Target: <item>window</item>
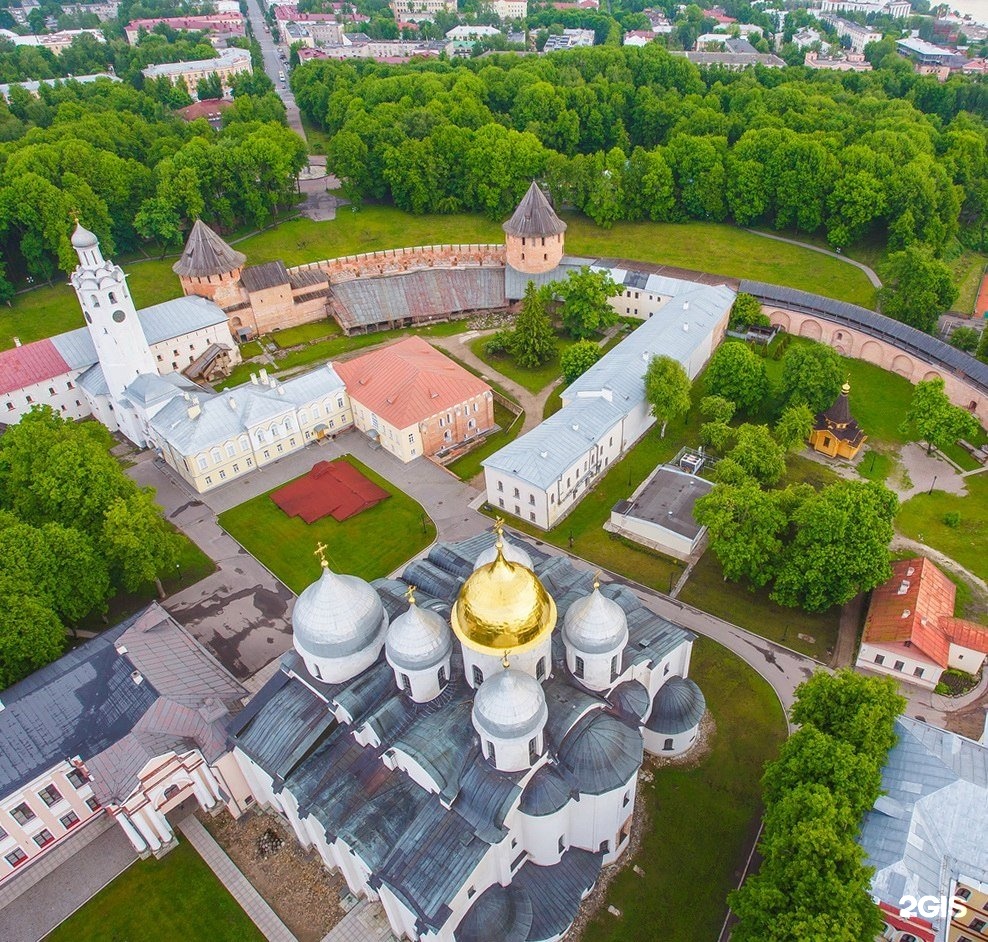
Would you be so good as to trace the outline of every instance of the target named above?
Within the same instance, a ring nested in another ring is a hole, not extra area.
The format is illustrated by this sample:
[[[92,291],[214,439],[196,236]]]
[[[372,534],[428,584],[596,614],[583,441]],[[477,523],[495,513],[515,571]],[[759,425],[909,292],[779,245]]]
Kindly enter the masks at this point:
[[[535,505],[535,496],[534,494],[530,494],[529,499],[529,504],[531,505]]]
[[[824,436],[823,443],[823,447],[829,447],[831,443],[831,438],[828,436]]]
[[[575,664],[574,673],[577,678],[581,678],[584,677],[585,664],[583,658],[576,656],[575,659]]]
[[[477,665],[473,665],[472,670],[472,677],[474,685],[478,687],[483,683],[484,677],[482,669]]]
[[[600,843],[599,852],[605,854],[609,853],[609,840],[605,840]]]
[[[476,889],[472,886],[467,889],[467,898],[470,899],[476,894]]]
[[[13,403],[9,401],[6,404],[6,406],[8,411],[13,411],[15,407]]]
[[[670,670],[670,666],[668,663],[664,665],[663,674],[663,676],[669,675],[668,674]]]
[[[320,416],[320,408],[318,404],[314,404],[312,407],[312,413],[314,419]]]
[[[497,484],[497,488],[498,492],[503,492],[504,488],[503,487],[503,482],[498,480]],[[12,409],[12,404],[7,404],[10,405]]]
[[[977,932],[982,932],[988,924],[985,919],[977,918],[970,923],[969,928]]]
[[[207,460],[204,456],[200,456],[197,460],[199,470],[204,470],[207,468],[208,464]]]
[[[412,690],[411,689],[410,677],[405,673],[400,674],[401,685],[402,689],[406,694],[411,695]]]
[[[27,394],[26,398],[26,402],[30,404],[34,401],[32,396]]]
[[[560,835],[558,842],[558,849],[559,853],[563,853],[565,850],[564,836]]]
[[[874,660],[875,664],[880,665],[884,664],[885,656],[881,654],[876,655]]]
[[[26,854],[19,846],[5,856],[5,859],[11,867],[16,867],[28,859]]]
[[[534,522],[536,521],[536,517],[535,512],[530,512],[529,516],[531,521]]]
[[[623,807],[627,807],[630,801],[630,791],[624,794],[623,799]]]
[[[220,470],[219,472],[219,476],[220,480],[225,480],[226,478],[226,474],[225,470]]]
[[[537,739],[535,738],[530,739],[528,744],[529,756],[529,764],[534,765],[538,758],[539,754],[537,746]]]
[[[221,454],[219,449],[215,448],[211,450],[210,457],[213,463],[219,463],[221,460]]]
[[[503,509],[505,506],[503,498],[499,498],[498,501],[499,506]]]
[[[414,443],[414,433],[409,433],[408,438],[409,445]]]
[[[205,478],[205,483],[208,485],[212,484],[212,477],[207,475]]]
[[[965,887],[957,887],[955,893],[955,897],[962,900],[966,900],[970,899],[971,894],[971,890]]]
[[[496,752],[494,744],[490,740],[486,744],[487,757],[489,761],[496,764]]]
[[[226,444],[225,450],[228,457],[234,457],[236,453],[236,446],[232,441]]]
[[[60,793],[53,785],[47,786],[38,793],[43,802],[49,807],[53,806],[63,799]]]
[[[111,304],[117,303],[115,292],[108,292],[108,299]]]
[[[86,799],[86,804],[89,809],[94,812],[100,809],[101,806],[99,800],[94,796]]]
[[[43,848],[54,841],[54,837],[50,830],[46,829],[43,829],[35,835],[34,834],[33,840],[39,848]]]
[[[283,444],[279,443],[277,446],[277,451],[279,454],[283,453],[284,447],[283,449]]]
[[[56,393],[54,387],[49,387],[49,394],[53,397]]]
[[[520,516],[520,507],[516,504],[514,507],[514,513],[516,516]]]
[[[88,780],[79,769],[74,768],[66,774],[67,780],[77,789],[82,787]]]
[[[240,468],[238,463],[234,463],[232,467],[233,472],[235,473],[239,473]]]
[[[60,822],[67,830],[79,823],[79,817],[73,810],[60,817]]]
[[[545,675],[545,657],[543,657],[538,660],[536,668],[536,679],[541,680]]]
[[[510,868],[513,873],[527,857],[527,852],[523,850],[511,863]]]
[[[894,664],[894,670],[898,671],[902,671],[904,667],[904,662],[900,660],[896,660]]]
[[[920,667],[916,667],[914,670],[914,676],[918,678],[922,678],[924,674],[924,668]]]
[[[266,459],[270,459],[270,451],[266,449],[263,453],[263,457]]]
[[[616,655],[612,657],[610,666],[611,678],[612,680],[616,678],[618,674],[618,656]]]
[[[7,832],[1,827],[0,828],[0,841],[4,840],[9,836]]]
[[[444,420],[441,416],[438,421],[438,424],[440,428],[444,428],[445,422]]]
[[[13,808],[10,812],[11,817],[18,823],[22,825],[34,819],[36,816],[32,809],[25,803],[21,803]]]
[[[520,496],[520,492],[518,488],[514,488],[513,497],[515,498],[519,498]]]
[[[341,410],[344,406],[344,402],[342,398],[338,398],[337,401],[337,407]]]
[[[673,738],[668,738],[664,740],[663,751],[671,751],[673,748]]]
[[[438,682],[440,686],[444,685],[447,681],[446,670],[445,665],[441,665],[439,669],[438,674]]]

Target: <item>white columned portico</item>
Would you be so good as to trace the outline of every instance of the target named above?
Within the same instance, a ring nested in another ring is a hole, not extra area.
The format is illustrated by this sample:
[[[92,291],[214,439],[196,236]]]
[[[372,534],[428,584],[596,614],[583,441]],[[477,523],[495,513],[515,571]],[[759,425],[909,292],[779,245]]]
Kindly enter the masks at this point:
[[[162,843],[167,844],[174,840],[174,835],[166,819],[149,804],[140,809],[140,814],[144,816],[152,827],[160,837]]]
[[[210,792],[206,785],[198,775],[193,774],[192,779],[192,784],[194,792],[201,808],[205,810],[216,806],[217,799]]]
[[[213,798],[217,800],[221,800],[220,787],[211,769],[204,763],[195,770],[194,775],[200,778]]]
[[[152,851],[157,851],[163,845],[157,833],[145,817],[141,813],[136,813],[130,817],[133,824],[144,838]]]
[[[148,843],[135,826],[125,811],[121,810],[120,812],[113,815],[114,819],[119,824],[134,848],[139,853],[144,853],[148,848]]]

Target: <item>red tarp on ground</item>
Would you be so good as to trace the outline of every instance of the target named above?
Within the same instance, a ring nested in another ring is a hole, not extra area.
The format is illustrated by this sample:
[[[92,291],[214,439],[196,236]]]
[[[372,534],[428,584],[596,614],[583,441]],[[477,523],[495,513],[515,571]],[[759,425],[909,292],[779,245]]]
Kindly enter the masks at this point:
[[[344,460],[338,460],[331,463],[324,461],[317,463],[308,474],[271,494],[271,498],[288,516],[298,516],[309,524],[330,514],[338,521],[342,521],[375,505],[390,496],[388,492],[372,482],[354,467]]]

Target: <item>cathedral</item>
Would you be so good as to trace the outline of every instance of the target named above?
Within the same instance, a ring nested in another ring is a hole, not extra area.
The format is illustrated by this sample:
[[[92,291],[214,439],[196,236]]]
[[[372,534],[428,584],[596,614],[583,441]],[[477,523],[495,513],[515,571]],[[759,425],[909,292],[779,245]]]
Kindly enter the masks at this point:
[[[286,817],[302,846],[317,850],[327,868],[341,872],[353,894],[380,900],[396,937],[433,942],[547,942],[564,936],[604,865],[617,862],[629,845],[638,776],[645,753],[675,757],[693,746],[705,708],[704,696],[688,675],[694,635],[648,611],[627,587],[600,582],[561,557],[505,540],[500,523],[490,532],[456,544],[440,544],[405,568],[401,579],[364,580],[332,572],[323,555],[321,576],[300,595],[293,612],[293,649],[282,658],[280,669],[231,723],[231,746],[243,780],[226,777],[237,810],[257,803]]]

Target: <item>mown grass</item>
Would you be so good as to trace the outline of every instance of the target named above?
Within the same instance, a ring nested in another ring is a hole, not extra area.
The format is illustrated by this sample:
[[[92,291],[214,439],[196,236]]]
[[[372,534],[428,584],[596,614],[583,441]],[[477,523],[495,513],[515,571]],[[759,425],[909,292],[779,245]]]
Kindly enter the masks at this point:
[[[359,576],[368,580],[388,575],[435,539],[435,527],[421,506],[410,497],[352,457],[340,459],[346,461],[392,495],[379,504],[339,523],[330,515],[308,525],[298,517],[288,517],[270,498],[271,490],[219,515],[219,524],[297,594],[319,576],[319,563],[313,553],[318,542],[327,545],[327,558],[334,571]]]
[[[262,942],[265,938],[193,848],[183,839],[177,847],[161,859],[138,860],[45,938],[51,942],[121,942],[153,938],[157,942],[187,942],[190,938],[214,942]]]
[[[680,942],[717,939],[727,910],[726,899],[745,863],[761,816],[760,781],[764,764],[775,757],[787,734],[784,713],[772,689],[754,670],[716,643],[702,637],[695,644],[690,672],[703,691],[716,727],[709,753],[697,765],[655,768],[653,782],[641,782],[637,799],[645,803],[650,819],[634,862],[643,872],[639,875],[631,865],[621,871],[608,889],[606,901],[583,935],[586,942],[640,942],[647,939]],[[610,905],[621,912],[618,918],[607,911]]]
[[[341,329],[335,321],[327,318],[322,320],[274,331],[266,336],[282,350],[299,344],[310,343],[341,335]]]
[[[556,355],[541,367],[529,368],[519,366],[510,355],[491,355],[486,352],[486,346],[491,337],[484,336],[469,342],[469,349],[493,370],[521,386],[533,394],[537,394],[561,375],[560,359],[561,353],[575,342],[569,337],[558,337],[556,341]]]
[[[965,250],[954,260],[948,264],[953,274],[953,280],[958,289],[958,297],[953,306],[953,310],[966,314],[972,314],[980,318],[982,312],[975,311],[978,292],[983,275],[988,264],[988,254]]]

